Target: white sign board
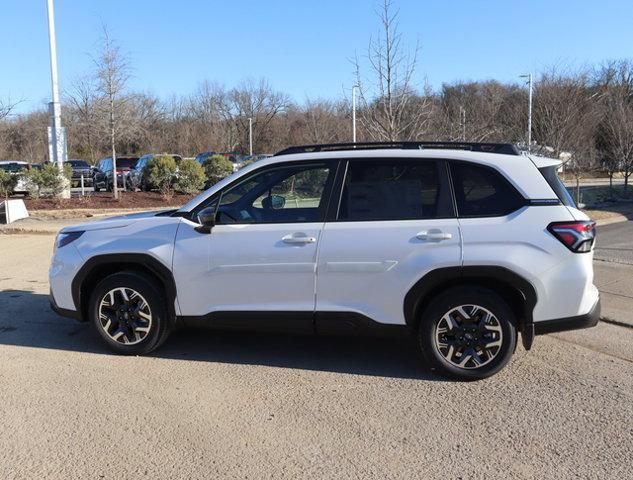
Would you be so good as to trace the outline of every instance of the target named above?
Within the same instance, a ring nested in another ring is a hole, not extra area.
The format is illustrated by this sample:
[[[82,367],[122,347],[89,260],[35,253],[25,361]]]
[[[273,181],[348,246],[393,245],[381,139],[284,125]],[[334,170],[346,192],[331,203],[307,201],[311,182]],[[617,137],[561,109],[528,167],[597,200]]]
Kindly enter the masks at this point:
[[[21,219],[29,217],[24,201],[20,199],[12,199],[0,202],[0,217],[4,217],[5,224],[8,224]]]

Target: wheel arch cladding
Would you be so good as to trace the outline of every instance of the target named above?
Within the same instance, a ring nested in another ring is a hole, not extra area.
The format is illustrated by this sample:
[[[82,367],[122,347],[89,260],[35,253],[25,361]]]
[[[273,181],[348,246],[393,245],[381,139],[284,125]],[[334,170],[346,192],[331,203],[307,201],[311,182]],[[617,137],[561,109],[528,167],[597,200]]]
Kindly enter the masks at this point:
[[[475,285],[486,288],[500,295],[511,307],[519,322],[517,326],[522,335],[522,340],[525,348],[530,349],[534,337],[533,320],[533,310],[537,301],[536,291],[531,283],[519,275],[506,268],[497,266],[467,266],[465,267],[450,267],[433,270],[417,281],[407,293],[404,302],[404,314],[408,327],[417,328],[421,315],[428,304],[435,296],[448,288],[465,285]]]
[[[126,271],[135,271],[147,275],[156,280],[162,288],[166,296],[166,305],[169,316],[172,321],[176,318],[175,306],[176,292],[176,285],[172,272],[158,260],[147,254],[105,254],[90,258],[80,269],[75,276],[72,283],[72,295],[75,306],[83,321],[88,321],[88,305],[91,291],[102,279],[111,274]]]

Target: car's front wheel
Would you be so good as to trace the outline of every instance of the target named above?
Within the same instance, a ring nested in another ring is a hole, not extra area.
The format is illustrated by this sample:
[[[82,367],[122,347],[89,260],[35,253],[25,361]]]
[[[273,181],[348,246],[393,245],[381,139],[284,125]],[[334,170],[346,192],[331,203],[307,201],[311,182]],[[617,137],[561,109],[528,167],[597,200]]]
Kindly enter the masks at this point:
[[[488,289],[474,287],[458,287],[447,290],[434,299],[423,312],[418,331],[418,344],[428,363],[442,374],[464,380],[476,380],[486,378],[500,371],[509,361],[515,349],[517,337],[516,318],[512,310],[500,296]]]
[[[102,280],[94,289],[90,302],[90,319],[98,333],[108,346],[117,353],[132,355],[146,354],[159,346],[166,340],[169,333],[169,319],[160,286],[152,278],[141,273],[133,272],[120,272],[109,276]]]

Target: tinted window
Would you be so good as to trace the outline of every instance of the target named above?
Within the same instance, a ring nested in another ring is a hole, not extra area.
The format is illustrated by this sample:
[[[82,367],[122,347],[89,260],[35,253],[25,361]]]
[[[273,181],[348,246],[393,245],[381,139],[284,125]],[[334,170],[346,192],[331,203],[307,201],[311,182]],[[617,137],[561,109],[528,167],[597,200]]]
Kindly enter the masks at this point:
[[[525,200],[509,183],[502,175],[493,169],[477,165],[465,163],[453,163],[451,167],[458,213],[459,217],[498,216],[506,215],[525,205]]]
[[[23,164],[13,163],[10,163],[6,164],[1,164],[0,167],[2,170],[10,172],[18,172],[24,169],[25,165]]]
[[[575,202],[567,189],[557,174],[557,167],[555,166],[540,168],[539,170],[559,199],[565,206],[576,208]]]
[[[276,223],[315,222],[324,220],[326,194],[333,179],[334,169],[329,165],[313,165],[272,167],[253,174],[223,192],[217,218],[218,223]]]
[[[440,167],[444,164],[434,161],[415,160],[411,161],[389,160],[364,160],[350,162],[344,184],[338,218],[345,221],[429,219],[452,216],[450,194],[440,187]]]
[[[125,158],[116,158],[117,168],[134,168],[138,160],[139,159],[133,158],[127,158],[123,157]]]
[[[69,163],[72,167],[79,168],[89,168],[89,164],[85,161],[81,160],[70,160],[66,163]]]

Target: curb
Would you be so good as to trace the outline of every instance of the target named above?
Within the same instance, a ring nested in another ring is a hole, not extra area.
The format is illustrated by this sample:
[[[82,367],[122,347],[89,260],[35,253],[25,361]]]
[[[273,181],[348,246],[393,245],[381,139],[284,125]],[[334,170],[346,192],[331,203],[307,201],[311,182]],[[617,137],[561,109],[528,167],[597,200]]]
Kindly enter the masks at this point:
[[[626,216],[619,214],[606,218],[597,220],[596,223],[597,226],[604,226],[612,224],[624,222],[629,221],[629,220]]]

